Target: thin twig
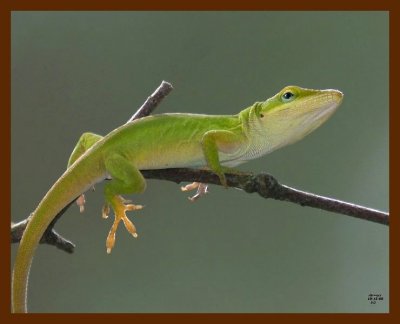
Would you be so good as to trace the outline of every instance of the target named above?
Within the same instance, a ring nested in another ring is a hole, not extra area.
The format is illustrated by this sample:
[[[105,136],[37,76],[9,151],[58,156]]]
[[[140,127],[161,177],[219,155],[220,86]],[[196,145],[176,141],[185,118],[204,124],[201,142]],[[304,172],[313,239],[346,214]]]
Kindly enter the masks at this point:
[[[158,88],[151,94],[143,104],[136,112],[128,121],[127,123],[132,122],[133,120],[141,118],[150,115],[159,104],[173,89],[172,85],[166,81],[162,81],[162,82]]]

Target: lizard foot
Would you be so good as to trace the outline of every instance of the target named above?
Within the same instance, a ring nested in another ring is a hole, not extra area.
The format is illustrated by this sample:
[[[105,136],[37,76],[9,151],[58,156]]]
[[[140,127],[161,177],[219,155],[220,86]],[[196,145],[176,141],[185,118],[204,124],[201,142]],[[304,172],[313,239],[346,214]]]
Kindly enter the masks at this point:
[[[197,189],[197,191],[195,195],[191,197],[188,197],[189,200],[193,202],[194,202],[200,198],[202,196],[203,196],[208,193],[208,185],[203,183],[198,182],[194,182],[185,186],[181,187],[181,191],[185,191],[183,192],[190,191],[196,189]]]
[[[143,208],[143,205],[126,204],[127,201],[120,196],[115,196],[111,202],[113,210],[114,210],[115,218],[112,226],[107,237],[106,242],[107,254],[111,253],[111,251],[115,244],[116,231],[121,220],[122,220],[127,230],[133,237],[137,238],[136,226],[132,223],[126,215],[126,211],[138,210]],[[103,218],[107,218],[110,210],[110,208],[107,203],[103,208],[102,213]]]
[[[86,195],[82,194],[77,198],[76,203],[78,206],[81,214],[82,213],[84,212],[85,197],[85,196]]]
[[[86,195],[82,194],[76,199],[76,203],[79,208],[80,213],[83,213],[85,208],[84,206],[86,202],[85,197],[85,196]],[[93,191],[95,191],[95,187],[93,185],[92,190]]]

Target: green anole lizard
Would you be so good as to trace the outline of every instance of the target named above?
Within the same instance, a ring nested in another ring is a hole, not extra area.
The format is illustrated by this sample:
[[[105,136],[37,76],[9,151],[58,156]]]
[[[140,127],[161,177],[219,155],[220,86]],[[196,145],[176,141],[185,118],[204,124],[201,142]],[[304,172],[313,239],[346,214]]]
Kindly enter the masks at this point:
[[[224,173],[227,169],[269,153],[276,149],[298,141],[321,125],[331,116],[342,101],[343,95],[339,90],[315,90],[302,88],[295,86],[288,86],[272,97],[262,102],[257,102],[235,115],[208,115],[175,113],[155,115],[142,118],[119,127],[104,137],[90,133],[84,133],[72,153],[66,170],[44,197],[32,215],[21,240],[15,261],[12,277],[12,312],[27,312],[27,287],[29,273],[34,253],[45,230],[60,210],[74,199],[99,182],[109,178],[104,187],[105,205],[101,214],[107,218],[111,207],[114,211],[115,219],[105,242],[108,254],[115,244],[115,235],[118,224],[122,220],[127,230],[136,238],[136,228],[126,215],[126,211],[141,209],[140,205],[129,204],[121,195],[125,194],[142,193],[146,187],[146,181],[139,170],[188,167],[200,168],[207,167],[218,176],[222,185],[227,186]],[[191,191],[199,185],[189,185],[183,188]]]

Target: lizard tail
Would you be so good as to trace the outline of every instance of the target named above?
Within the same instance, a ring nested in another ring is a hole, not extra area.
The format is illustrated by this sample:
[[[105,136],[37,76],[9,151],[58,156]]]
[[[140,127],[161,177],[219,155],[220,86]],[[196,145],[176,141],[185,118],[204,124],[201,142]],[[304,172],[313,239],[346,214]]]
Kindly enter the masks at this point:
[[[51,222],[60,211],[69,203],[96,183],[102,175],[95,172],[93,170],[89,171],[90,163],[85,163],[82,159],[80,163],[76,163],[64,173],[52,187],[40,203],[32,215],[20,242],[16,257],[12,275],[12,312],[17,313],[23,313],[27,312],[27,291],[29,274],[34,254],[42,236]]]

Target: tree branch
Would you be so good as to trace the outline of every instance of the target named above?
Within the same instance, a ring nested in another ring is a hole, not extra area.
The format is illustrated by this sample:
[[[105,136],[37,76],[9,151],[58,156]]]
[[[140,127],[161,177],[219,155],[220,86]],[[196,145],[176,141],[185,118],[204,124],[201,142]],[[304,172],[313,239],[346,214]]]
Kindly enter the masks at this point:
[[[241,189],[248,193],[258,193],[261,197],[290,202],[303,206],[307,206],[324,210],[349,216],[385,225],[389,225],[389,214],[384,212],[358,205],[306,192],[281,184],[271,175],[264,173],[256,174],[240,172],[241,173],[225,173],[228,186]],[[141,171],[145,178],[168,180],[178,183],[183,182],[191,182],[193,181],[221,185],[218,177],[212,171],[193,169],[164,169],[162,170],[145,170]]]
[[[273,176],[263,173],[257,175],[242,172],[240,173],[225,173],[228,186],[241,189],[248,193],[252,193],[256,192],[262,197],[291,202],[303,206],[307,206],[341,214],[385,225],[389,225],[389,214],[384,212],[358,205],[298,190],[285,185],[280,184]],[[193,169],[180,168],[176,169],[146,170],[141,171],[145,178],[165,180],[172,181],[177,183],[184,182],[194,182],[207,183],[221,185],[218,177],[212,171]],[[163,81],[159,87],[147,99],[134,115],[130,118],[128,122],[149,115],[159,104],[173,89],[170,83]],[[74,249],[75,245],[58,234],[53,228],[55,224],[76,199],[73,200],[58,214],[49,226],[42,238],[41,243],[53,245],[67,252],[72,253]],[[16,224],[12,224],[11,229],[11,242],[15,243],[19,242],[30,217]]]

